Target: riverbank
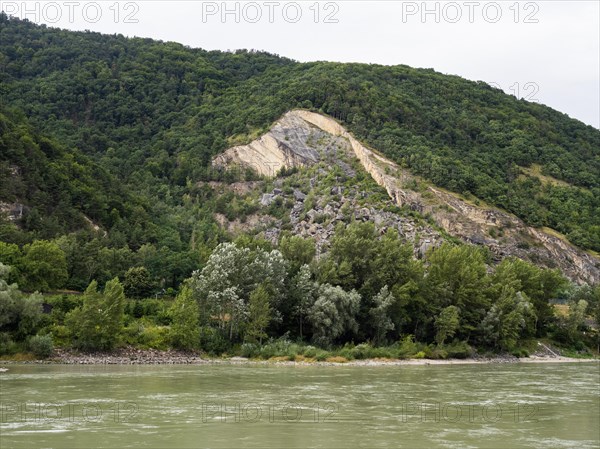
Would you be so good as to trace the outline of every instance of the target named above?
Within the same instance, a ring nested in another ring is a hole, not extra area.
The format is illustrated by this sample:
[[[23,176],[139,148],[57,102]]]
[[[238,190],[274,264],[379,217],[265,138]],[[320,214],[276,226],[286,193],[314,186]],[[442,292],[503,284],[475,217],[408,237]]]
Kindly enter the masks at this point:
[[[242,357],[212,358],[197,352],[146,350],[131,348],[125,348],[106,353],[83,353],[67,350],[56,350],[54,355],[50,358],[41,360],[21,358],[9,360],[0,360],[0,365],[23,364],[95,365],[184,365],[223,364],[242,365],[240,364],[279,366],[369,366],[436,365],[497,364],[516,363],[569,363],[600,362],[599,358],[574,358],[555,355],[533,355],[529,357],[518,358],[511,355],[502,355],[491,357],[474,357],[462,359],[382,359],[347,360],[337,357],[322,361],[303,358],[295,361],[286,360],[280,357],[276,357],[269,360],[251,359]]]

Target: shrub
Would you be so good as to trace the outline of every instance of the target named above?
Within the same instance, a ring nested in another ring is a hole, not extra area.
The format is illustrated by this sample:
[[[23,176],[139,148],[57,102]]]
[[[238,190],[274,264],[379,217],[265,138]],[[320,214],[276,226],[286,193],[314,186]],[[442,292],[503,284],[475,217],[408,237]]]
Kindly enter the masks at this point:
[[[139,333],[137,340],[139,345],[143,348],[148,349],[155,349],[164,350],[168,349],[170,339],[169,328],[161,326],[154,326],[150,325],[148,326],[143,326],[141,333]]]
[[[302,353],[304,357],[311,358],[315,359],[319,350],[317,348],[313,346],[309,345],[305,347],[304,348]]]
[[[444,359],[448,358],[448,354],[447,352],[443,347],[439,346],[429,346],[431,347],[426,348],[425,353],[427,358],[434,359]]]
[[[260,348],[257,344],[253,343],[243,343],[241,346],[240,351],[240,355],[244,357],[251,358],[257,358],[260,352]]]
[[[201,349],[207,352],[212,355],[220,355],[227,351],[230,347],[230,342],[223,336],[219,330],[209,327],[205,326],[200,328],[200,345]]]
[[[55,346],[62,347],[66,347],[70,345],[71,341],[71,334],[69,330],[66,326],[56,324],[48,327],[49,330],[53,337],[53,341]]]
[[[353,358],[360,360],[370,358],[372,358],[373,354],[373,349],[370,345],[366,343],[363,343],[356,346],[350,351]]]
[[[13,341],[8,333],[0,333],[0,355],[9,355],[14,354],[18,352],[19,348],[18,344]]]
[[[398,358],[407,358],[413,355],[417,352],[417,346],[412,335],[407,335],[400,343],[398,350]]]
[[[317,350],[317,351],[314,358],[318,361],[325,361],[330,355],[331,354],[327,351],[323,350]]]
[[[37,358],[48,358],[53,352],[54,348],[52,336],[48,335],[37,335],[30,338],[28,343],[29,349]]]
[[[473,350],[466,342],[462,341],[456,341],[451,344],[444,347],[444,348],[447,353],[448,358],[464,359],[473,356]]]

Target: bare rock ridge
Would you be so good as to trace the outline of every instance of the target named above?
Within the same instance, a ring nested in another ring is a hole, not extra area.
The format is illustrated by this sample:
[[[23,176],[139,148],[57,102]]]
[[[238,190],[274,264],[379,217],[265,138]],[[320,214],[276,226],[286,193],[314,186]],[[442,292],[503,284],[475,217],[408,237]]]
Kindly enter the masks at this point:
[[[269,132],[247,145],[232,147],[214,159],[213,166],[228,166],[236,164],[252,169],[264,176],[275,176],[283,168],[301,167],[318,161],[319,155],[315,149],[306,145],[310,129],[298,114],[290,112],[276,122]]]
[[[363,145],[332,118],[304,110],[294,110],[287,113],[263,136],[247,145],[232,147],[214,159],[213,165],[217,167],[246,166],[265,176],[273,177],[283,168],[305,167],[320,161],[320,154],[311,140],[315,130],[347,141],[352,151],[363,167],[380,186],[384,187],[391,199],[399,206],[405,206],[424,215],[430,215],[435,222],[449,234],[467,242],[488,247],[497,260],[511,255],[548,267],[560,268],[572,281],[594,283],[600,282],[600,260],[583,251],[556,235],[528,226],[516,216],[496,208],[474,205],[454,194],[432,186],[416,191],[410,188],[421,180],[396,164]]]

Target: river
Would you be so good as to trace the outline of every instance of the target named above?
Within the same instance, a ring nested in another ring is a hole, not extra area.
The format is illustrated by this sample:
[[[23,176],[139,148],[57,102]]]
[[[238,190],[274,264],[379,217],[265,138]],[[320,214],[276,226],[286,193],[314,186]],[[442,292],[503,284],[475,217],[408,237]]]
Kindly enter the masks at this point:
[[[122,366],[8,365],[9,371],[0,374],[0,448],[232,448],[376,447],[412,448],[600,448],[600,365],[596,363],[552,364],[510,364],[371,367],[317,366],[211,365],[177,366],[158,365]]]

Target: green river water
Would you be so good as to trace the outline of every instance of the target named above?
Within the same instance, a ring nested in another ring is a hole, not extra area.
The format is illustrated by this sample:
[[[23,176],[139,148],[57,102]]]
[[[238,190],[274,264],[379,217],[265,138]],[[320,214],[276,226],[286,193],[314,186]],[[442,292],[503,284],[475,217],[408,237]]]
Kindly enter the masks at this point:
[[[350,367],[303,366],[289,367],[256,365],[130,366],[7,365],[9,371],[0,374],[0,448],[230,448],[379,447],[402,448],[600,448],[600,365],[596,363],[563,364],[513,364]]]

